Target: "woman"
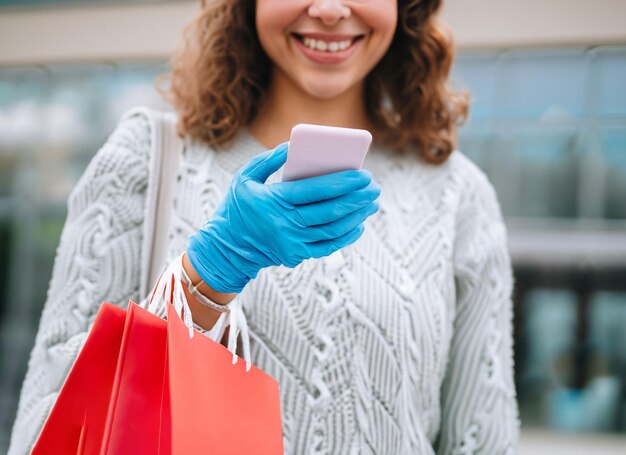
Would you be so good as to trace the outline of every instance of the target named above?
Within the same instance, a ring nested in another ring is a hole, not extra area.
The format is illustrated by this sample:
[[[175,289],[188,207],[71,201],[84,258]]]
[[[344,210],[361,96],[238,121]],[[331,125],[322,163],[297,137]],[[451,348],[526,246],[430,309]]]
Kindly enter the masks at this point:
[[[197,302],[205,297],[222,306],[237,296],[243,303],[251,333],[253,363],[280,381],[285,453],[483,454],[514,453],[518,432],[517,409],[512,378],[511,319],[511,276],[505,230],[494,191],[482,173],[454,148],[456,127],[465,117],[467,101],[447,88],[453,48],[437,17],[441,0],[212,0],[206,2],[188,30],[186,46],[174,60],[170,96],[179,115],[179,132],[187,138],[179,175],[169,260],[186,251],[183,266],[204,297],[188,297],[195,323],[209,330],[219,313]],[[69,211],[40,328],[23,387],[10,454],[26,453],[36,438],[102,300],[125,306],[130,298],[138,301],[138,274],[150,135],[145,117],[127,115],[97,155],[69,199]],[[287,140],[291,127],[299,122],[368,129],[375,137],[363,171],[334,174],[289,185],[277,183],[274,174],[285,161],[285,145],[266,151]]]

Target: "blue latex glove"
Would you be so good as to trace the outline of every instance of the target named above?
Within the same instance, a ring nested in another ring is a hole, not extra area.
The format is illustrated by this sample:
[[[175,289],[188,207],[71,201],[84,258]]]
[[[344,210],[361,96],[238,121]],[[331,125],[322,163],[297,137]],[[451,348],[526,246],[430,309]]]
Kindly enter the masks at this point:
[[[187,254],[192,266],[209,286],[218,292],[239,293],[251,279],[256,277],[260,269],[274,265],[296,266],[306,259],[326,256],[354,242],[363,234],[363,221],[378,210],[377,198],[381,192],[368,171],[345,171],[297,181],[265,184],[266,179],[286,162],[288,146],[285,142],[275,149],[258,155],[252,159],[234,175],[229,191],[209,222],[190,238]]]

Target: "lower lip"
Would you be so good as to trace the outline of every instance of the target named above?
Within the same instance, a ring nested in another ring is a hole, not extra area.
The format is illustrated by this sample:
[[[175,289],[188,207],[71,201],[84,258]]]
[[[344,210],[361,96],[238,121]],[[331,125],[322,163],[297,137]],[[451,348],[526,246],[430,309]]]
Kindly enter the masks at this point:
[[[350,47],[341,51],[331,52],[320,51],[314,50],[306,46],[299,40],[292,35],[292,40],[295,41],[296,45],[307,58],[316,63],[327,65],[338,64],[347,60],[356,52],[357,48],[360,44],[361,40],[358,40],[352,43]]]

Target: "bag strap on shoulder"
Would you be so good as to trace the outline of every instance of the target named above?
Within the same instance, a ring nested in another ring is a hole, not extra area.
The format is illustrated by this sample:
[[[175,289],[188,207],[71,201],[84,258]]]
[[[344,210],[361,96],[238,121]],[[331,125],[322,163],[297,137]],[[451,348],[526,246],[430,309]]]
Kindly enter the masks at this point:
[[[163,271],[166,264],[167,248],[179,161],[183,146],[183,142],[176,132],[176,115],[144,108],[140,108],[140,112],[148,117],[151,133],[151,150],[149,166],[149,178],[148,183],[141,255],[140,286],[140,299],[144,299],[156,283],[158,277]]]

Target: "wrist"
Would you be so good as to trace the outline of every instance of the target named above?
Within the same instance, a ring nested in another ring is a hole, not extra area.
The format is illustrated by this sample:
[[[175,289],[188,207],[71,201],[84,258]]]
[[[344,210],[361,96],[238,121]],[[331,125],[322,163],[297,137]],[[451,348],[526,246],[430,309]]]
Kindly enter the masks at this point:
[[[191,285],[201,294],[215,303],[221,305],[226,305],[234,299],[237,293],[221,292],[214,289],[205,282],[194,267],[188,257],[186,252],[183,256],[182,261],[183,269],[189,278]]]
[[[247,272],[251,265],[241,255],[242,248],[226,233],[222,232],[218,234],[210,227],[205,226],[197,233],[189,238],[189,243],[186,254],[191,265],[197,274],[213,291],[224,294],[240,293],[250,279]]]

